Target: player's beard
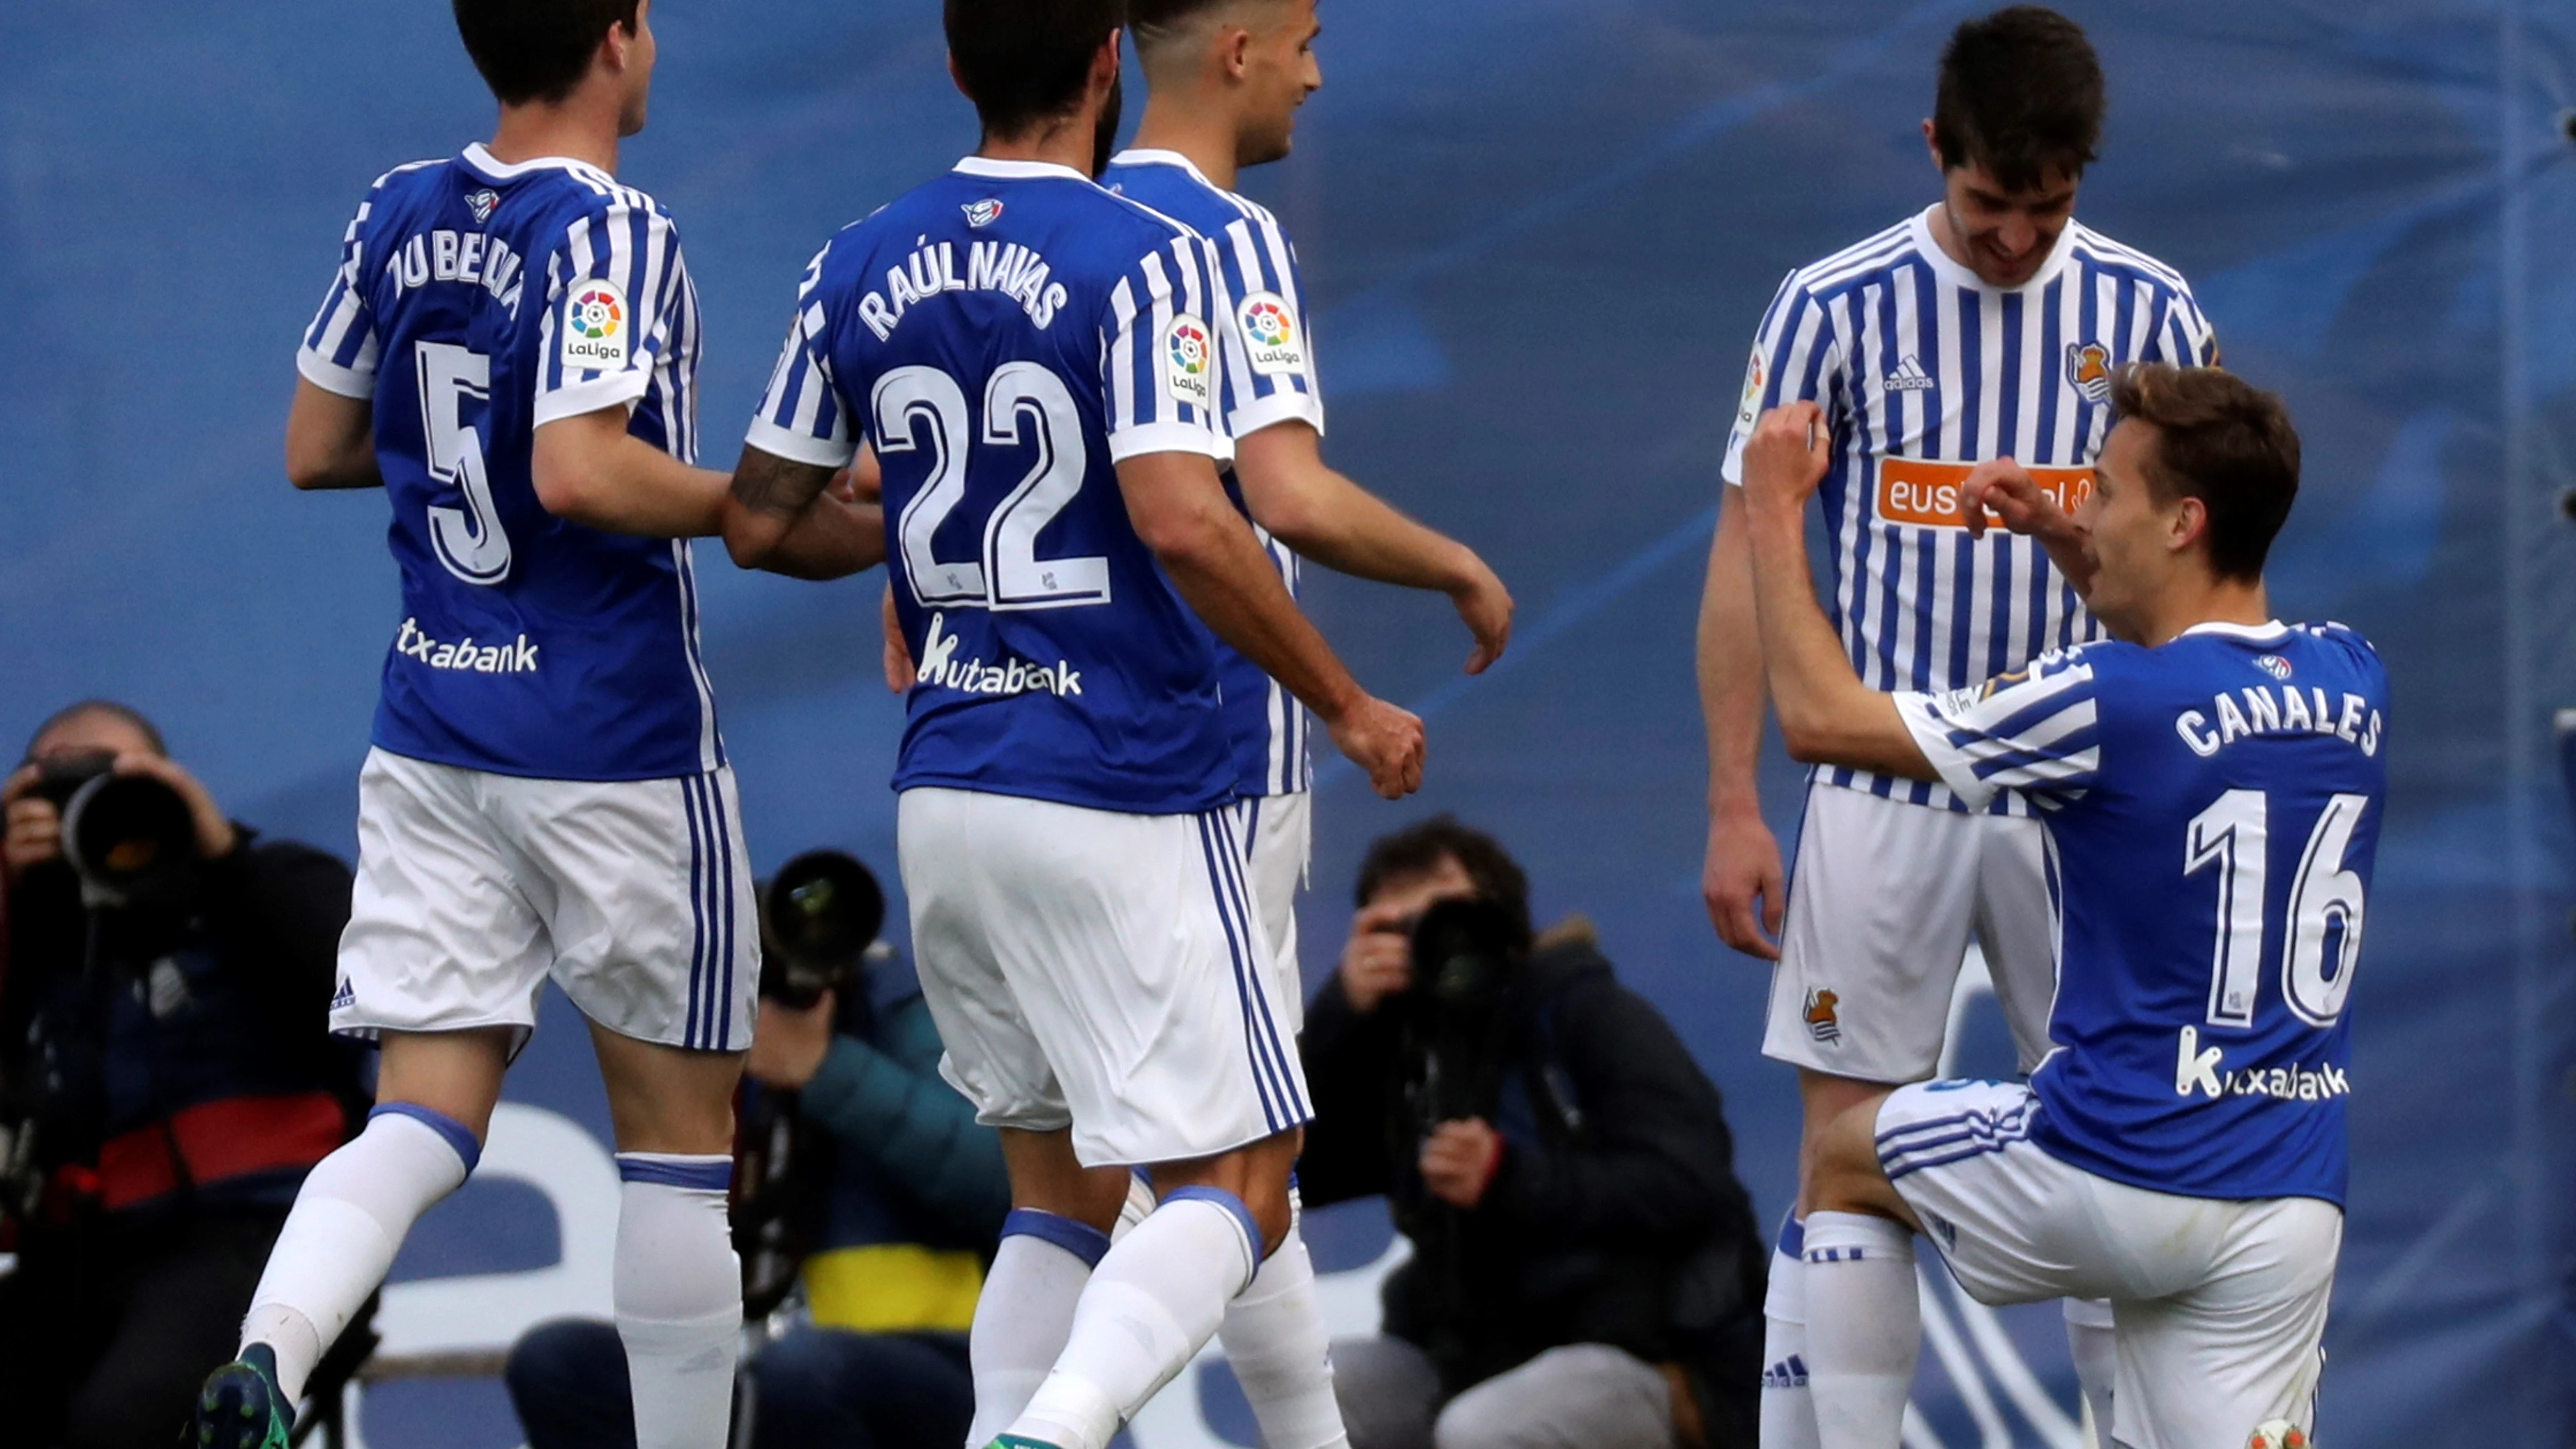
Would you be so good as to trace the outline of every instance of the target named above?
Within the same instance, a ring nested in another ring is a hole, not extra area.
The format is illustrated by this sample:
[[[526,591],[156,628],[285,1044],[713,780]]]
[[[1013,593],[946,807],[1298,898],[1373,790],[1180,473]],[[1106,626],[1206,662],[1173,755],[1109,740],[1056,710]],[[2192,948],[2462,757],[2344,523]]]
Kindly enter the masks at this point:
[[[1114,80],[1097,122],[1095,136],[1095,158],[1091,173],[1095,179],[1104,174],[1114,153],[1123,107],[1123,74]]]

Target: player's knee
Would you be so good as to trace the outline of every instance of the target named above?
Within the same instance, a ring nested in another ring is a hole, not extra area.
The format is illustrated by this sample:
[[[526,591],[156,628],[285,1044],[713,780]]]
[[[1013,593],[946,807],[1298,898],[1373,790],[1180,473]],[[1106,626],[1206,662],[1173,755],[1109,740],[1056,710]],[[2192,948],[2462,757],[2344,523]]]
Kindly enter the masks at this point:
[[[1875,1126],[1879,1108],[1887,1094],[1882,1090],[1852,1105],[1826,1125],[1813,1141],[1807,1192],[1809,1211],[1885,1212],[1891,1193],[1876,1153]]]

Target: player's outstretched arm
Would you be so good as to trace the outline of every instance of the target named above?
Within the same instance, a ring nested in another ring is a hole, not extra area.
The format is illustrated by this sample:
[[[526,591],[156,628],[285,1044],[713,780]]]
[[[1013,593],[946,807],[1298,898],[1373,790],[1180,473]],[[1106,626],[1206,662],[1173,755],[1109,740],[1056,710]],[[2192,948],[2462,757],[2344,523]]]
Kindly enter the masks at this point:
[[[1300,419],[1266,427],[1238,441],[1236,472],[1253,519],[1302,556],[1342,573],[1374,581],[1448,594],[1476,642],[1465,672],[1479,675],[1499,658],[1508,644],[1515,604],[1499,578],[1472,549],[1408,517],[1324,463],[1317,429]]]
[[[884,561],[885,539],[881,505],[869,500],[881,497],[881,480],[873,451],[863,449],[847,471],[784,459],[747,443],[722,506],[721,534],[736,565],[808,580],[832,580],[861,572]]]
[[[2089,533],[2011,457],[1978,464],[1961,488],[1966,527],[1972,536],[1983,537],[1990,511],[2012,532],[2037,539],[2079,596],[2089,598],[2096,565],[2089,548]]]
[[[1722,940],[1732,948],[1765,960],[1778,960],[1776,939],[1784,924],[1786,888],[1781,849],[1762,815],[1757,778],[1766,696],[1744,497],[1730,488],[1713,539],[1698,621],[1696,648],[1697,677],[1709,750],[1709,831],[1702,881],[1704,901]]]
[[[1816,600],[1805,548],[1805,506],[1830,466],[1831,439],[1820,408],[1802,401],[1769,411],[1758,423],[1744,452],[1743,487],[1764,662],[1789,753],[1802,762],[1840,765],[1921,780],[1938,778],[1889,696],[1863,685]]]
[[[555,516],[607,532],[655,538],[692,538],[714,535],[720,527],[726,476],[687,464],[629,432],[629,406],[622,403],[543,423],[533,433],[532,479],[540,504]]]
[[[286,442],[286,467],[289,480],[298,490],[324,490],[383,487],[372,431],[372,400],[346,396],[299,378],[288,422]]]
[[[1243,516],[1229,503],[1210,458],[1196,453],[1163,452],[1138,455],[1118,464],[1119,482],[1131,522],[1191,608],[1222,639],[1259,665],[1324,722],[1339,749],[1369,774],[1374,788],[1387,799],[1402,798],[1420,787],[1426,745],[1420,719],[1365,692],[1296,605]]]

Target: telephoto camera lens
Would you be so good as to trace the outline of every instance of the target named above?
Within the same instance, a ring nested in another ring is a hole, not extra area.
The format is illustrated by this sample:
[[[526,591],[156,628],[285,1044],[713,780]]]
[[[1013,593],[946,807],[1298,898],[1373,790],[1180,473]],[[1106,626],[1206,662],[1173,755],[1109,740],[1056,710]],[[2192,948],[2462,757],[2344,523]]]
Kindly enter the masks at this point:
[[[812,1006],[824,992],[854,983],[867,950],[876,940],[884,922],[886,903],[881,886],[865,864],[840,851],[816,850],[793,858],[761,894],[766,945],[761,992],[785,1005],[801,1009]]]
[[[131,909],[172,903],[183,893],[194,866],[197,833],[189,805],[173,788],[156,778],[101,773],[79,786],[64,809],[62,833],[65,854],[82,881],[85,902],[95,907]]]

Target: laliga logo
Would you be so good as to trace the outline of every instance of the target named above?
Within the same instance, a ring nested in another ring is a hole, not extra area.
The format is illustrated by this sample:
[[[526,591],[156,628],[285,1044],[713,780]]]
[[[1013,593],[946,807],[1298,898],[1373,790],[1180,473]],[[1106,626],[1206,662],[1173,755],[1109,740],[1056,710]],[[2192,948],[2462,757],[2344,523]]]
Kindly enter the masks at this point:
[[[619,298],[602,288],[593,287],[577,296],[569,313],[573,328],[584,337],[597,341],[614,337],[623,325],[623,309]]]
[[[2287,660],[2277,655],[2268,655],[2255,659],[2254,664],[2276,680],[2286,681],[2292,677],[2293,667]]]
[[[2090,400],[2099,403],[2106,401],[2110,395],[2112,380],[2111,358],[2107,347],[2097,342],[2068,344],[2066,359],[2066,371],[2069,384]]]
[[[1208,337],[1204,330],[1192,320],[1184,319],[1175,324],[1171,333],[1170,348],[1172,363],[1181,371],[1192,378],[1204,373],[1209,357]]]
[[[1003,215],[1005,208],[1004,203],[997,199],[989,198],[965,205],[962,209],[970,228],[981,229],[989,226]]]
[[[473,193],[464,199],[478,226],[487,223],[496,209],[500,198],[494,190],[484,189]]]
[[[1245,315],[1246,330],[1255,341],[1265,346],[1274,347],[1285,345],[1290,339],[1293,328],[1286,311],[1276,303],[1261,302],[1247,308]]]

